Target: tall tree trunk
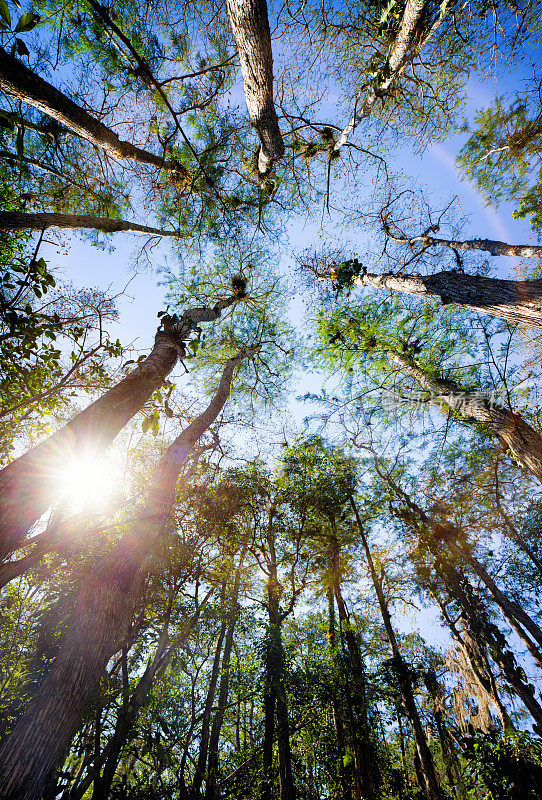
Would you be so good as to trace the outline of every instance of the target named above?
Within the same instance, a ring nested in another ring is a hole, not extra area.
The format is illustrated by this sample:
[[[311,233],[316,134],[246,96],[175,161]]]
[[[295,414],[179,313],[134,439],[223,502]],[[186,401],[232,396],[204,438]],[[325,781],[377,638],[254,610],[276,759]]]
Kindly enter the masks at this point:
[[[431,754],[417,709],[409,675],[408,667],[403,658],[395,635],[387,602],[384,595],[381,582],[377,574],[356,504],[351,497],[351,506],[354,512],[373,583],[378,600],[384,625],[393,656],[393,665],[404,706],[413,729],[418,768],[417,772],[420,784],[420,788],[427,800],[444,800],[444,795],[440,786]]]
[[[165,162],[164,158],[139,148],[128,142],[120,140],[116,133],[98,120],[53,86],[27,68],[23,63],[0,48],[0,89],[13,97],[41,111],[74,133],[117,159],[129,159],[158,168],[165,168],[175,172],[177,166]]]
[[[394,350],[387,349],[386,353],[389,359],[396,364],[424,390],[428,392],[430,402],[443,408],[453,410],[468,420],[483,424],[487,431],[501,442],[506,449],[511,449],[516,459],[542,483],[542,436],[519,415],[509,409],[489,401],[478,391],[463,391],[455,382],[434,377],[428,374],[412,357]]]
[[[296,796],[291,759],[290,734],[288,711],[284,684],[282,684],[277,692],[276,702],[277,736],[277,746],[279,757],[279,778],[280,800],[295,800]]]
[[[354,694],[351,704],[353,728],[352,732],[354,756],[355,795],[357,799],[374,800],[378,797],[378,789],[379,781],[377,756],[369,731],[369,723],[367,714],[366,679],[364,666],[361,659],[358,642],[352,629],[348,612],[342,595],[339,577],[340,557],[340,549],[337,537],[335,533],[330,537],[331,558],[333,566],[334,584],[334,590],[341,627],[347,644],[354,688]]]
[[[461,632],[448,613],[444,604],[433,593],[433,595],[450,630],[453,637],[465,656],[475,679],[483,691],[496,707],[501,723],[504,739],[508,733],[512,733],[516,730],[501,699],[489,660],[485,642],[470,635],[469,631]]]
[[[134,222],[89,215],[81,215],[63,214],[52,212],[29,213],[0,211],[0,230],[10,231],[15,230],[29,230],[40,231],[46,229],[89,229],[102,231],[107,233],[122,232],[133,232],[142,233],[152,236],[184,238],[183,234],[176,232],[140,225]]]
[[[339,666],[337,656],[335,621],[335,599],[333,587],[329,586],[327,590],[328,612],[328,629],[327,636],[330,655],[334,670],[332,677],[334,684],[331,688],[331,704],[335,734],[337,742],[339,774],[341,793],[341,797],[347,800],[351,797],[351,789],[345,769],[346,743],[344,728],[344,720],[340,701],[336,687],[339,679]]]
[[[61,648],[40,690],[0,749],[0,796],[6,800],[38,800],[48,777],[77,727],[93,690],[108,661],[125,640],[146,573],[147,558],[162,537],[173,508],[178,477],[194,445],[216,419],[229,397],[234,368],[245,357],[254,353],[252,348],[228,360],[216,392],[206,410],[187,426],[166,451],[159,464],[146,501],[131,528],[83,581],[77,596],[73,613],[64,633]]]
[[[277,565],[273,526],[274,506],[269,513],[269,526],[267,534],[267,541],[269,552],[267,591],[267,607],[269,620],[268,633],[268,640],[266,650],[266,690],[269,695],[270,704],[272,697],[276,715],[276,727],[279,773],[279,788],[280,800],[295,800],[296,794],[292,770],[289,725],[286,695],[284,683],[284,654],[281,629],[282,623],[282,616],[280,610],[280,597],[281,587],[278,580]]]
[[[273,745],[275,729],[275,713],[276,695],[274,686],[266,682],[263,695],[264,715],[263,765],[261,793],[261,800],[272,800],[273,794]]]
[[[431,531],[430,538],[424,537],[424,543],[436,558],[441,558],[442,554],[452,553],[457,559],[469,565],[487,587],[494,600],[513,629],[524,643],[537,664],[542,668],[542,630],[520,605],[507,597],[498,587],[482,565],[472,554],[467,545],[463,543],[464,536],[460,530],[452,523],[447,520],[437,521],[430,516],[420,507],[388,476],[384,476],[379,472],[398,495],[406,501],[410,510],[414,512],[422,523]],[[526,630],[540,646],[535,645],[526,632]]]
[[[230,610],[223,655],[217,709],[213,720],[209,742],[208,765],[205,800],[217,800],[217,789],[219,765],[219,741],[228,701],[231,655],[233,646],[234,634],[239,612],[239,602],[238,604],[242,565],[246,551],[246,545],[240,556],[238,566],[235,573],[234,584],[230,600]],[[244,737],[246,742],[246,723],[244,729]],[[238,738],[238,726],[235,734]],[[239,721],[239,707],[237,719]],[[246,704],[245,706],[245,718],[246,716]]]
[[[224,640],[228,623],[227,615],[222,612],[222,619],[216,643],[215,653],[203,712],[199,751],[191,791],[192,797],[196,800],[200,797],[202,785],[205,777],[209,744],[212,708],[214,703],[220,671],[220,665]],[[226,587],[224,582],[222,587],[221,598],[222,605],[224,604]]]
[[[129,421],[142,407],[171,371],[184,351],[183,341],[189,337],[195,325],[218,318],[222,310],[236,301],[236,297],[232,296],[210,308],[189,309],[169,332],[158,332],[150,355],[127,376],[57,432],[0,471],[0,559],[19,546],[30,528],[62,492],[58,477],[68,469],[72,461],[82,455],[97,455],[106,448]]]
[[[273,160],[283,156],[284,146],[273,101],[273,58],[266,0],[227,0],[227,9],[238,49],[244,85],[244,90],[250,121],[260,138],[260,148],[258,156],[258,170],[263,176],[271,169]]]
[[[477,311],[484,314],[498,317],[514,323],[521,323],[529,326],[542,327],[542,280],[507,280],[470,275],[452,271],[444,271],[425,276],[417,275],[370,274],[366,273],[354,278],[354,284],[430,298],[439,298],[443,304],[454,304]]]
[[[385,63],[372,83],[367,89],[363,88],[358,94],[356,100],[356,106],[365,91],[365,99],[359,111],[356,109],[352,118],[341,134],[334,146],[334,150],[338,151],[347,141],[350,135],[361,120],[371,115],[377,102],[378,98],[388,94],[410,62],[409,53],[412,49],[414,35],[424,9],[427,4],[426,0],[407,0],[398,31],[389,49]]]
[[[495,257],[501,256],[531,258],[542,258],[542,245],[512,245],[501,241],[488,239],[454,240],[439,238],[424,234],[410,238],[394,235],[385,221],[384,226],[388,236],[398,242],[410,245],[419,244],[425,246],[443,246],[460,251],[466,251],[477,250],[486,252]],[[432,228],[433,231],[439,228]]]

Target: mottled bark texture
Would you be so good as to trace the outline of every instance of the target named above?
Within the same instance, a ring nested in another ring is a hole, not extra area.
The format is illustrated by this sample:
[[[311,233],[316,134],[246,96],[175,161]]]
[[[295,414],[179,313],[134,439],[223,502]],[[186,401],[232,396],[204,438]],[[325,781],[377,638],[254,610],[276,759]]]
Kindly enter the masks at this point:
[[[202,322],[216,320],[223,309],[236,301],[237,297],[233,296],[216,304],[214,308],[198,308],[186,310],[175,327],[167,332],[158,331],[151,354],[127,376],[57,432],[0,471],[0,559],[19,546],[31,527],[62,492],[60,477],[69,467],[70,463],[82,455],[97,455],[109,445],[120,431],[140,409],[171,371],[184,351],[183,340],[187,339],[195,326]]]
[[[458,385],[451,381],[440,379],[428,374],[412,357],[388,349],[387,354],[390,360],[399,365],[403,372],[415,380],[421,388],[429,393],[428,401],[445,409],[451,409],[468,420],[482,424],[489,433],[500,441],[505,449],[510,449],[517,460],[542,483],[542,436],[519,415],[509,409],[492,402],[479,391],[462,391]]]
[[[389,236],[397,241],[411,245],[418,243],[422,245],[431,246],[445,246],[459,251],[476,250],[480,250],[486,252],[495,257],[502,256],[532,258],[538,258],[542,257],[542,246],[530,245],[511,245],[502,241],[486,239],[458,240],[439,238],[424,234],[416,237],[408,238],[391,235],[390,231],[386,229]]]
[[[510,321],[531,326],[542,327],[542,280],[515,281],[467,275],[456,271],[443,271],[427,276],[415,275],[371,274],[367,273],[354,278],[354,284],[432,298],[439,298],[443,304],[455,304]]]
[[[175,164],[167,164],[163,158],[120,139],[115,132],[102,123],[53,86],[26,67],[23,63],[0,48],[0,90],[44,113],[77,135],[103,150],[116,159],[129,159],[154,167],[175,170]]]
[[[238,49],[244,85],[244,90],[250,121],[260,138],[260,149],[258,157],[258,170],[263,175],[270,171],[274,159],[281,158],[285,150],[273,101],[273,58],[266,0],[227,0],[227,9]]]
[[[93,229],[108,233],[121,232],[135,232],[154,236],[183,238],[182,234],[137,224],[134,222],[89,215],[76,215],[47,212],[29,213],[0,211],[0,230],[34,230],[39,231],[47,229]]]
[[[393,626],[389,609],[382,587],[381,580],[377,574],[360,516],[355,502],[351,498],[351,506],[355,516],[362,544],[365,551],[367,561],[380,608],[381,614],[393,657],[392,662],[402,700],[409,720],[413,729],[415,748],[418,764],[417,774],[421,790],[426,800],[445,800],[444,794],[440,786],[429,747],[416,705],[408,667],[402,656]]]
[[[146,572],[147,559],[163,535],[173,507],[178,478],[193,446],[216,419],[229,396],[234,368],[241,360],[256,350],[246,350],[228,361],[221,377],[218,389],[206,410],[187,426],[166,451],[158,466],[145,503],[130,529],[82,583],[76,599],[74,609],[63,636],[60,650],[40,690],[0,749],[0,796],[5,800],[38,800],[51,773],[79,725],[87,703],[107,663],[125,640]]]
[[[388,51],[386,61],[373,83],[365,90],[365,99],[361,109],[355,111],[353,117],[343,131],[334,146],[334,150],[338,151],[347,141],[350,135],[361,120],[371,115],[373,111],[378,98],[383,96],[389,92],[408,64],[413,38],[427,0],[407,0],[398,32]],[[361,91],[356,98],[356,105],[362,96]]]

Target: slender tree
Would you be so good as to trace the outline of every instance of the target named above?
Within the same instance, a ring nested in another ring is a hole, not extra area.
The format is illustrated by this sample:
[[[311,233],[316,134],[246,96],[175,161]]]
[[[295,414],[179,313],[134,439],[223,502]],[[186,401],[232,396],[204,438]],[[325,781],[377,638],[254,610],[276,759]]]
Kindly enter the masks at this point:
[[[217,707],[213,719],[209,738],[207,776],[205,790],[205,800],[215,800],[218,796],[219,759],[219,741],[222,727],[227,708],[229,693],[231,657],[234,641],[235,629],[239,614],[239,595],[241,580],[241,572],[248,545],[245,540],[240,553],[229,600],[229,611],[227,617],[227,627],[222,658]]]
[[[444,800],[444,794],[440,785],[431,754],[416,705],[409,674],[408,667],[402,655],[393,626],[388,604],[383,591],[382,582],[377,573],[365,533],[363,524],[354,500],[351,498],[351,506],[355,516],[361,541],[365,552],[370,573],[377,597],[387,636],[393,656],[393,665],[399,688],[406,712],[413,729],[417,756],[419,760],[418,776],[420,780],[420,788],[427,800]]]
[[[140,225],[134,222],[90,215],[77,215],[48,212],[33,213],[13,212],[0,212],[0,230],[10,231],[23,230],[41,231],[48,229],[89,229],[101,231],[106,233],[125,232],[143,233],[151,236],[184,238],[184,235],[176,232]]]

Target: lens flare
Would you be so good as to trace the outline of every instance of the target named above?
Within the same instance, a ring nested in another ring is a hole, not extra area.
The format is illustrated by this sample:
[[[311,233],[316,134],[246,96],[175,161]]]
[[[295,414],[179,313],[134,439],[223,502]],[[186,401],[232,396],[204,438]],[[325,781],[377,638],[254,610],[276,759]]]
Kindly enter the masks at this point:
[[[58,478],[64,500],[77,507],[83,507],[100,504],[110,495],[114,488],[115,481],[112,466],[104,457],[97,457],[89,454],[80,456],[71,460]]]

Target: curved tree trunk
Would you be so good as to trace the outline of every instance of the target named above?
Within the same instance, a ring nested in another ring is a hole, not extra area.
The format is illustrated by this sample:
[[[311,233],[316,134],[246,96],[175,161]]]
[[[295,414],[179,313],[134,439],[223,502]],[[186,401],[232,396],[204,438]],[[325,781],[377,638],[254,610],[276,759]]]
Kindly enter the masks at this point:
[[[284,146],[273,101],[273,58],[266,0],[227,0],[227,9],[239,52],[245,95],[250,121],[260,138],[260,149],[258,159],[258,169],[261,174],[267,173],[271,168],[274,159],[282,158]]]
[[[384,595],[381,582],[378,577],[359,514],[353,498],[351,498],[351,507],[354,512],[362,543],[366,556],[371,576],[379,604],[384,625],[393,655],[393,664],[399,688],[406,712],[413,729],[416,754],[418,761],[418,767],[417,771],[420,787],[427,800],[444,800],[444,795],[441,789],[431,754],[416,705],[407,666],[400,651],[393,627],[387,602]]]
[[[0,471],[0,559],[19,546],[28,531],[61,492],[58,476],[68,468],[71,460],[87,453],[95,455],[103,451],[162,383],[177,362],[179,354],[184,352],[183,340],[188,338],[196,323],[217,319],[224,308],[236,301],[234,295],[211,308],[190,309],[185,312],[176,326],[169,332],[158,331],[151,354],[126,377],[57,432]]]
[[[542,327],[542,280],[520,281],[473,276],[454,271],[442,271],[429,276],[413,275],[374,274],[366,273],[354,278],[354,284],[431,298],[439,298],[443,304],[454,304],[486,314],[529,326]]]
[[[0,230],[31,230],[40,231],[46,229],[90,229],[102,231],[107,233],[122,232],[131,232],[142,233],[153,236],[183,238],[182,234],[137,224],[133,222],[89,215],[75,215],[50,212],[29,213],[0,211]]]
[[[75,604],[74,611],[63,636],[61,648],[40,690],[0,749],[0,796],[5,800],[38,800],[52,771],[77,727],[90,697],[107,663],[126,637],[145,575],[147,558],[163,535],[173,507],[178,478],[193,446],[216,419],[229,396],[234,368],[245,357],[256,351],[248,350],[229,360],[223,372],[217,391],[206,410],[187,426],[166,451],[159,464],[145,504],[131,528],[82,583]]]
[[[106,126],[53,86],[26,67],[23,63],[0,48],[0,89],[15,98],[41,111],[77,135],[103,150],[115,159],[131,159],[143,164],[175,171],[175,165],[166,163],[162,157],[139,148],[128,142],[122,141],[115,132]]]
[[[426,373],[413,358],[395,351],[388,350],[387,354],[390,360],[399,365],[403,371],[417,382],[430,395],[428,401],[432,403],[458,412],[461,416],[484,425],[490,434],[497,438],[506,449],[510,449],[518,461],[542,483],[542,436],[518,414],[485,398],[481,392],[471,391],[462,391],[458,385],[451,381],[436,378]]]

